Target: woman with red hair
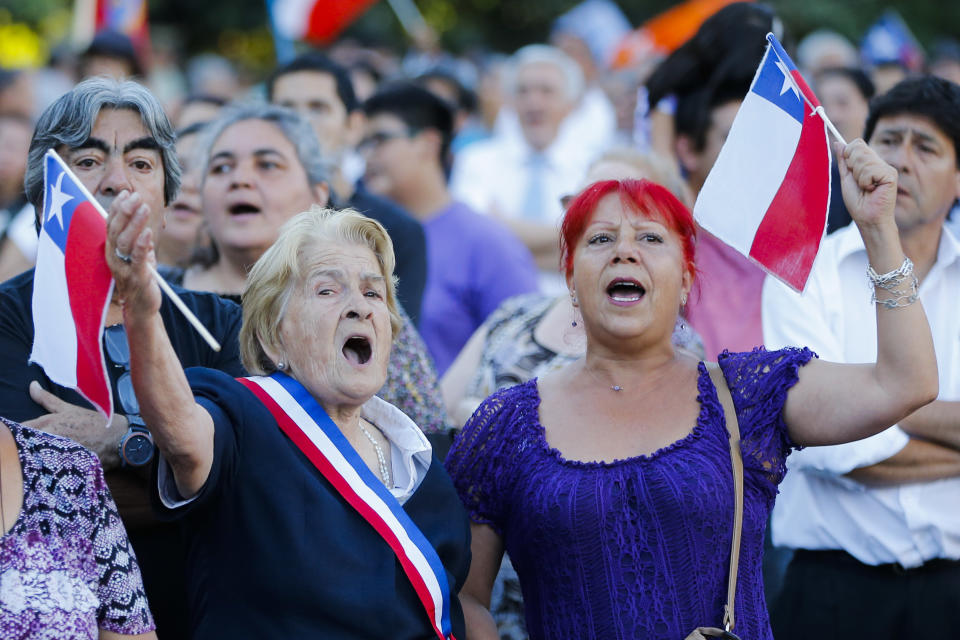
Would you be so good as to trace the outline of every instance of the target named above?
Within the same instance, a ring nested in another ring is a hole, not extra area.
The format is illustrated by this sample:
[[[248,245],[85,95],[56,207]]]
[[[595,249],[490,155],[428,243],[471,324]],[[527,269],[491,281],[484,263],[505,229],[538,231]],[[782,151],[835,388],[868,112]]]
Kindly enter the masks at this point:
[[[898,174],[859,140],[841,152],[844,197],[868,247],[877,304],[879,353],[875,364],[843,365],[816,360],[807,348],[720,354],[717,389],[705,363],[670,344],[677,315],[695,281],[695,227],[688,209],[663,187],[643,180],[603,181],[588,186],[569,207],[562,227],[563,271],[587,338],[586,356],[555,372],[494,394],[479,407],[448,454],[447,467],[472,518],[472,566],[461,596],[471,638],[496,638],[495,626],[485,609],[503,550],[508,552],[520,578],[530,638],[684,638],[699,625],[717,625],[724,616],[734,525],[734,473],[721,393],[728,387],[739,427],[744,499],[734,631],[745,639],[772,639],[763,593],[761,563],[764,530],[789,453],[794,447],[846,442],[876,433],[937,396],[937,368],[923,307],[907,294],[916,282],[900,245],[893,214]]]

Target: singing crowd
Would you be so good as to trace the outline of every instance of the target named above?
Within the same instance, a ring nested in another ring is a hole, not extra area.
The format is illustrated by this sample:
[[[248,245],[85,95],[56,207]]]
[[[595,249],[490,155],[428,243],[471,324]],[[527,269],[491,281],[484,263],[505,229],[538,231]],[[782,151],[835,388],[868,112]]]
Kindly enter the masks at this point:
[[[835,32],[814,32],[790,50],[846,142],[834,140],[827,232],[803,292],[790,288],[698,225],[691,212],[764,55],[768,31],[791,43],[778,18],[762,3],[729,3],[668,57],[615,70],[607,65],[618,20],[584,21],[583,6],[615,4],[589,0],[556,21],[550,40],[476,66],[434,50],[394,60],[346,45],[305,53],[273,70],[254,90],[223,89],[223,72],[173,103],[147,87],[132,51],[115,33],[95,40],[76,77],[65,83],[20,72],[0,73],[0,275],[0,638],[743,638],[937,638],[960,625],[960,232],[952,212],[960,195],[960,84],[960,45],[925,71],[879,57],[865,67],[855,48]],[[52,148],[108,213],[103,255],[115,284],[104,318],[103,350],[116,411],[109,426],[76,389],[55,384],[34,360],[35,288],[50,286],[32,267],[42,226],[57,223],[43,157]],[[154,267],[222,347],[212,349],[158,285]]]

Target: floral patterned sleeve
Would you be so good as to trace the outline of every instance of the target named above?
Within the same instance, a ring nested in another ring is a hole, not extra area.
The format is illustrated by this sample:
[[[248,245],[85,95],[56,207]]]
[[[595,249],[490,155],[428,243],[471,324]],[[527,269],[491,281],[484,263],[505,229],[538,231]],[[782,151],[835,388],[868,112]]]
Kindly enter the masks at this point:
[[[23,503],[20,514],[10,530],[0,540],[0,638],[96,638],[99,629],[129,635],[146,633],[156,628],[148,606],[138,563],[104,478],[102,467],[94,454],[71,440],[32,429],[0,418],[13,435],[18,449],[23,480]]]
[[[104,479],[103,470],[94,456],[91,471],[90,486],[94,493],[92,503],[95,507],[91,537],[98,576],[98,599],[97,622],[101,629],[127,635],[133,635],[145,633],[155,628],[145,593],[139,565],[114,501]]]
[[[377,396],[397,407],[409,417],[426,433],[436,433],[446,431],[448,421],[440,390],[438,376],[425,344],[409,317],[403,309],[399,308],[402,323],[399,331],[393,342],[387,374],[387,379]]]

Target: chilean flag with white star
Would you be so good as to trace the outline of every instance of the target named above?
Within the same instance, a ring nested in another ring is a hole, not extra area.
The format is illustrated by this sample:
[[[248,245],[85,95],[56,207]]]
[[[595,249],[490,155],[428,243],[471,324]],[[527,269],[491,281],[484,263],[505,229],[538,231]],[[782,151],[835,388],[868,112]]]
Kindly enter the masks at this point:
[[[825,123],[815,111],[819,102],[773,34],[768,34],[769,45],[748,92],[741,105],[725,143],[698,196],[694,209],[695,218],[701,226],[799,292],[804,288],[825,231],[830,197],[830,178],[831,160]]]
[[[34,326],[34,341],[30,360],[42,366],[49,379],[62,386],[73,388],[110,420],[113,412],[112,389],[105,365],[102,342],[104,320],[110,303],[114,283],[105,259],[106,223],[100,212],[87,198],[75,178],[52,149],[44,158],[44,197],[32,302]]]

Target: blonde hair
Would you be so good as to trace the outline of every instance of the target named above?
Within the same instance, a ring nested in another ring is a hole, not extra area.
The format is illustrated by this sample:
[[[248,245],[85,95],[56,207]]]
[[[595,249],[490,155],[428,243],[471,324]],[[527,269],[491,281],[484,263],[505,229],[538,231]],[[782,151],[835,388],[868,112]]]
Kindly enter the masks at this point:
[[[247,287],[242,296],[243,322],[239,336],[242,363],[251,374],[266,375],[278,370],[275,364],[267,354],[264,346],[274,351],[282,351],[283,347],[280,335],[280,326],[295,284],[303,277],[303,255],[308,246],[319,241],[333,241],[368,247],[376,257],[387,286],[386,301],[391,319],[392,334],[396,336],[402,323],[397,306],[395,289],[396,280],[393,274],[395,258],[391,239],[382,225],[352,209],[338,211],[313,205],[310,209],[291,218],[280,228],[278,240],[255,263],[248,276]]]

